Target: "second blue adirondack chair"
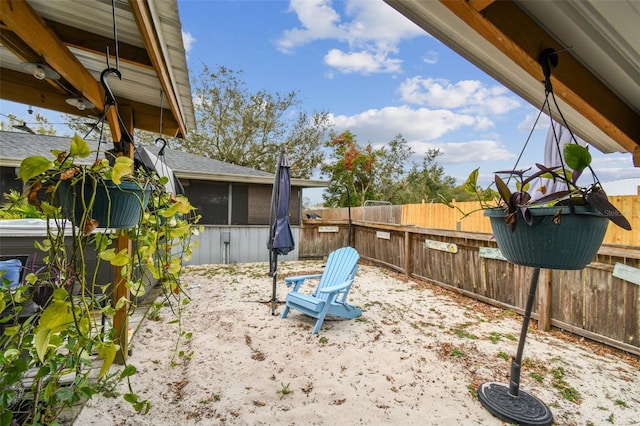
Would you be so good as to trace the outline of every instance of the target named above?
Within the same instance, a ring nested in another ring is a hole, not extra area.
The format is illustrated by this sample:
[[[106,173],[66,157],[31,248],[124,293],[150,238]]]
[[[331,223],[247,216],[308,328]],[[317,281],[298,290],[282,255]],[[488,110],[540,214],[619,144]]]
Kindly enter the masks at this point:
[[[293,289],[286,297],[286,306],[280,318],[286,318],[291,308],[317,319],[311,334],[317,334],[326,316],[330,315],[350,319],[358,317],[362,314],[360,309],[346,303],[346,298],[356,275],[358,267],[359,253],[351,247],[343,247],[331,253],[328,258],[324,272],[320,274],[291,277],[284,278],[288,287],[294,285]],[[303,281],[319,278],[318,286],[312,294],[304,294],[299,291]]]

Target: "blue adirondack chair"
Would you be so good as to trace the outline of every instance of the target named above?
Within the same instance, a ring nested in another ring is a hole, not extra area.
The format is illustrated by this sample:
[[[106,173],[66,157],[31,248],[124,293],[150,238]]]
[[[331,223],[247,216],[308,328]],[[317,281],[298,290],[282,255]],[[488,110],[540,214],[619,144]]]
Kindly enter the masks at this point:
[[[294,285],[293,289],[286,297],[286,306],[280,318],[286,318],[291,308],[318,319],[311,333],[317,334],[325,318],[328,315],[352,319],[361,316],[361,310],[346,303],[346,298],[357,272],[359,256],[358,252],[350,247],[344,247],[332,252],[329,256],[323,273],[319,274],[291,277],[285,278],[285,282],[288,287]],[[298,292],[304,281],[319,278],[318,286],[311,295]]]

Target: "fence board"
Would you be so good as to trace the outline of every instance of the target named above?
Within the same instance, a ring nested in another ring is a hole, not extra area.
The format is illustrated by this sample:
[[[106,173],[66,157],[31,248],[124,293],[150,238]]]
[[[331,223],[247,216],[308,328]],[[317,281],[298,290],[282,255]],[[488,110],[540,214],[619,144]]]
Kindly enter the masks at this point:
[[[609,278],[611,275],[601,270],[592,271],[590,279],[584,281],[584,328],[594,332],[600,329],[607,324],[611,311],[610,291],[606,289],[611,288]]]
[[[636,346],[640,346],[640,303],[638,302],[640,299],[640,286],[629,283],[626,283],[625,288],[626,286],[625,308],[624,310],[625,314],[624,321],[625,328],[624,339],[622,339],[623,342]]]

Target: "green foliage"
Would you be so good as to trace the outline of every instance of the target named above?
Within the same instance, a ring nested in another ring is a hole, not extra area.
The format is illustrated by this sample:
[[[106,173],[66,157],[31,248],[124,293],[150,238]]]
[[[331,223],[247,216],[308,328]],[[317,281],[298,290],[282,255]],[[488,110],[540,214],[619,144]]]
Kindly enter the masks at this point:
[[[11,190],[7,193],[3,194],[4,202],[3,206],[0,209],[0,219],[16,219],[39,218],[43,217],[42,213],[34,206],[28,203],[27,200],[22,197],[22,194],[15,190]]]
[[[509,361],[510,358],[508,354],[502,351],[501,351],[496,355],[500,358],[506,360],[504,361]]]
[[[336,207],[347,207],[349,200],[351,206],[362,206],[366,200],[388,201],[393,204],[418,203],[425,201],[433,201],[440,202],[443,196],[450,196],[455,187],[455,178],[445,175],[443,167],[436,160],[442,153],[438,150],[428,150],[420,165],[414,163],[407,169],[407,164],[413,152],[401,134],[380,148],[374,149],[372,145],[360,146],[356,141],[356,136],[348,130],[339,135],[331,134],[331,139],[326,143],[326,147],[332,150],[331,161],[321,166],[322,174],[329,179],[329,185],[324,195],[325,206]],[[348,188],[350,200],[346,197]]]
[[[574,388],[570,386],[565,380],[565,370],[561,367],[557,367],[551,370],[553,378],[552,382],[552,386],[558,390],[564,399],[579,404],[581,401],[581,397],[578,391]]]
[[[30,108],[28,117],[19,117],[13,114],[7,114],[9,122],[0,121],[0,130],[10,130],[14,126],[27,125],[35,134],[48,135],[56,135],[56,128],[49,121],[45,116],[41,114],[37,108]]]
[[[408,189],[406,198],[402,203],[441,202],[442,197],[451,198],[451,193],[455,187],[455,178],[445,175],[443,167],[437,162],[437,158],[443,153],[436,149],[429,149],[426,153],[420,166],[414,164],[412,168],[405,179],[407,183],[406,185]]]
[[[465,357],[465,354],[462,350],[458,349],[453,349],[450,351],[450,355],[456,357]]]
[[[547,167],[536,163],[537,172],[528,173],[530,169],[499,171],[495,173],[494,180],[499,196],[493,203],[486,203],[482,193],[477,185],[478,175],[478,169],[472,170],[465,184],[465,188],[468,192],[476,195],[481,203],[481,209],[495,208],[499,207],[505,209],[505,221],[514,229],[518,220],[523,220],[530,225],[534,222],[528,209],[541,206],[568,205],[588,205],[616,224],[626,230],[631,230],[631,225],[621,212],[609,201],[601,185],[590,166],[592,158],[587,148],[577,144],[566,144],[563,149],[565,165]],[[547,193],[547,188],[544,184],[535,190],[540,194],[530,194],[532,182],[545,178],[562,184],[560,189],[551,193]],[[594,181],[585,187],[577,184],[577,180],[586,168],[590,168]],[[473,212],[462,213],[466,216]],[[506,181],[500,175],[505,175]]]
[[[54,161],[32,157],[24,160],[20,175],[28,186],[17,205],[27,200],[46,219],[62,219],[63,211],[56,187],[65,179],[82,191],[85,185],[94,185],[99,179],[132,179],[151,188],[150,203],[135,227],[126,229],[98,229],[90,215],[96,195],[82,198],[84,213],[73,223],[62,220],[46,220],[47,236],[34,244],[45,264],[41,269],[25,271],[23,284],[11,292],[7,282],[2,283],[0,302],[2,313],[3,333],[0,339],[0,418],[3,424],[53,424],[62,410],[98,393],[113,396],[119,382],[127,382],[130,391],[123,396],[138,412],[147,413],[151,403],[140,399],[130,385],[137,369],[127,363],[120,374],[108,373],[120,349],[119,330],[104,328],[102,321],[112,325],[117,310],[129,317],[134,311],[139,297],[144,296],[151,281],[145,269],[156,279],[168,300],[178,301],[175,312],[179,318],[185,299],[181,283],[182,261],[188,260],[194,247],[191,237],[201,231],[193,225],[200,219],[193,213],[194,209],[185,197],[168,194],[165,189],[166,179],[141,171],[131,172],[131,160],[121,156],[111,164],[103,159],[88,167],[75,165],[75,160],[92,154],[83,138],[75,136],[67,152],[54,152]],[[95,270],[110,265],[117,274],[104,283],[99,275],[87,268],[87,259],[97,253]],[[111,282],[117,281],[130,290],[131,298],[121,297],[113,306],[107,302],[114,299],[114,287]],[[117,241],[124,236],[136,242],[132,251],[117,249]],[[92,372],[98,360],[102,363],[96,378]],[[181,331],[180,338],[189,334]],[[188,359],[192,354],[183,354]]]
[[[329,114],[325,112],[316,112],[309,114],[299,110],[301,103],[296,92],[291,92],[286,94],[274,93],[263,90],[251,92],[247,89],[240,72],[221,66],[215,71],[204,66],[199,79],[195,84],[195,106],[198,123],[197,130],[186,140],[176,141],[175,147],[191,153],[272,173],[275,169],[280,150],[283,146],[287,151],[291,167],[291,176],[299,178],[310,178],[312,173],[322,161],[324,156],[321,147],[326,131],[330,126]]]
[[[280,399],[284,398],[284,396],[292,393],[294,391],[289,388],[290,384],[284,385],[282,382],[281,384],[281,389],[277,391],[281,396],[280,395]]]
[[[530,373],[530,376],[539,383],[542,383],[544,379],[544,375],[543,377],[540,373],[534,371]]]
[[[333,137],[326,145],[334,150],[334,161],[331,165],[326,163],[321,166],[322,173],[329,177],[330,183],[323,196],[326,205],[335,207],[358,206],[363,205],[366,199],[376,199],[376,194],[374,189],[376,170],[379,164],[378,160],[381,155],[381,151],[374,151],[370,144],[363,148],[356,143],[355,136],[351,132],[347,131]]]

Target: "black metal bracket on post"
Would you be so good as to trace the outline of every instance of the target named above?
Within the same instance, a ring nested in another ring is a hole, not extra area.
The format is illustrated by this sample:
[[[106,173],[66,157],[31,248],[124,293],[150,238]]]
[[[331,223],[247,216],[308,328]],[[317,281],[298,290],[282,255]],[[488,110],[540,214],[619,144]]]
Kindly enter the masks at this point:
[[[544,82],[545,86],[545,92],[549,93],[553,92],[552,84],[550,79],[551,75],[551,68],[555,68],[558,64],[558,56],[556,51],[551,48],[547,48],[542,51],[539,56],[538,61],[542,67],[543,73],[545,78]]]
[[[547,426],[553,424],[553,416],[549,408],[541,401],[532,395],[520,390],[520,378],[522,359],[524,347],[539,277],[540,268],[535,268],[532,276],[516,357],[512,360],[510,381],[508,386],[500,383],[492,382],[482,383],[478,389],[478,397],[482,405],[495,416],[506,422],[523,426]]]

